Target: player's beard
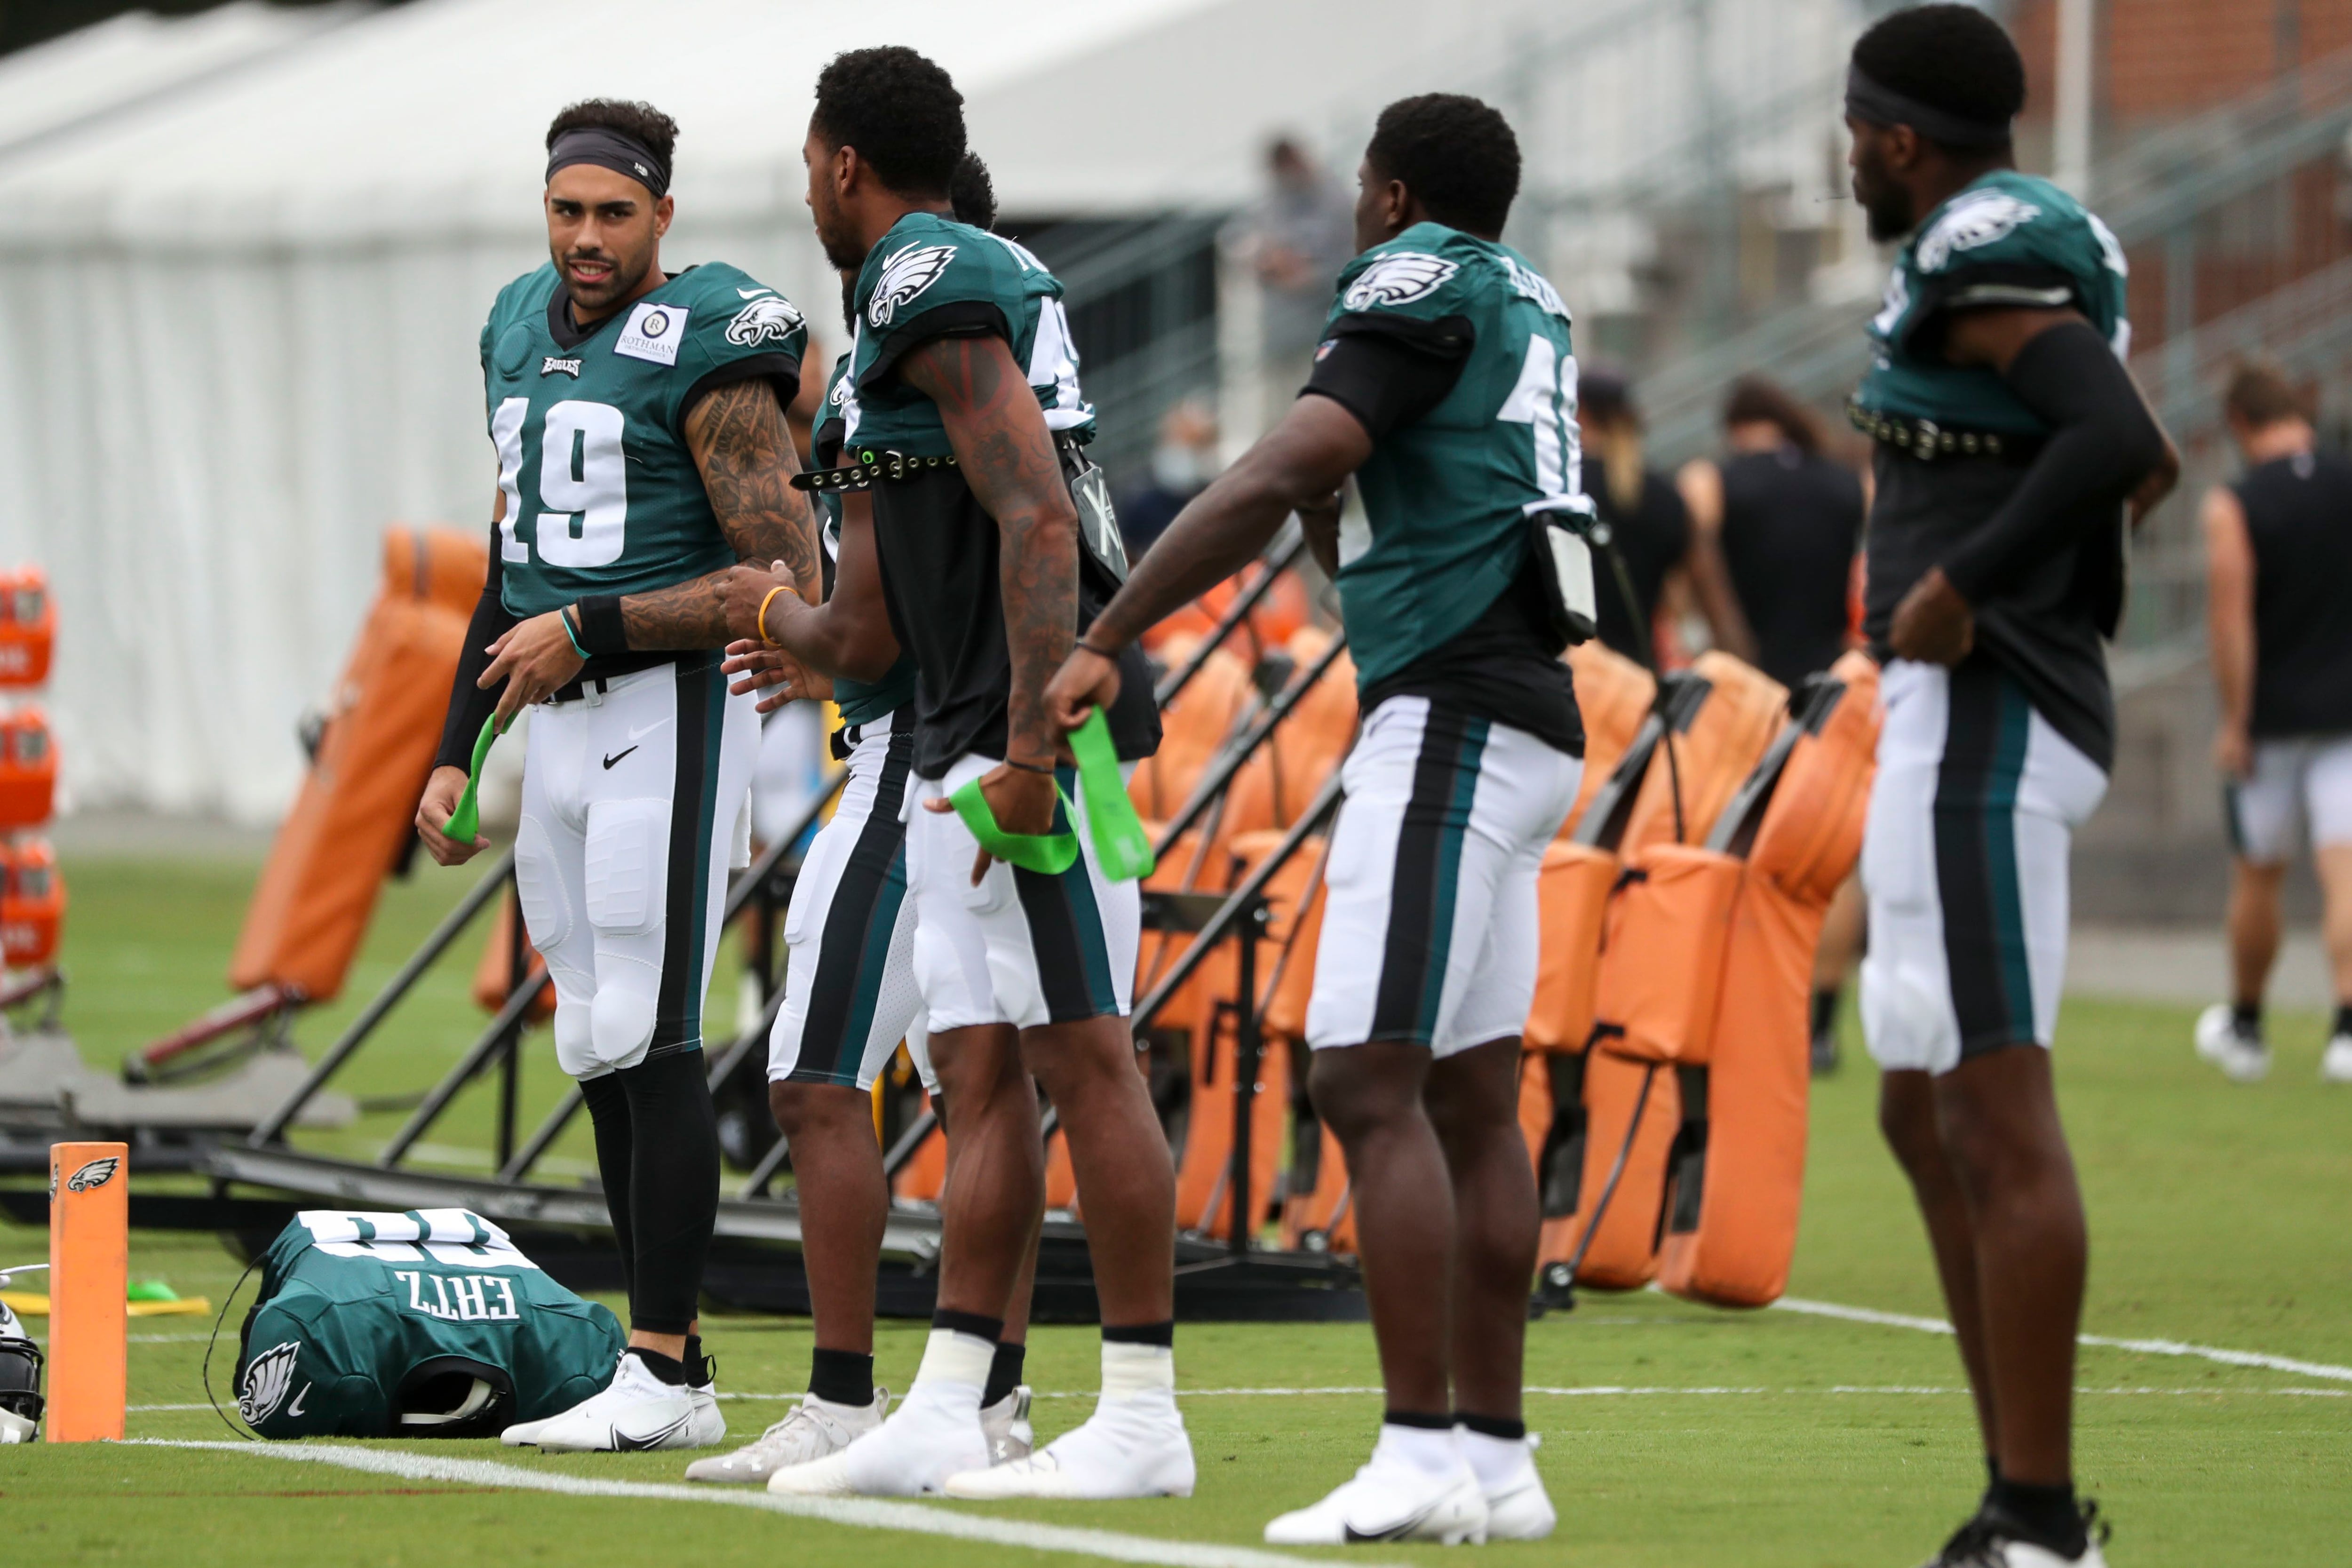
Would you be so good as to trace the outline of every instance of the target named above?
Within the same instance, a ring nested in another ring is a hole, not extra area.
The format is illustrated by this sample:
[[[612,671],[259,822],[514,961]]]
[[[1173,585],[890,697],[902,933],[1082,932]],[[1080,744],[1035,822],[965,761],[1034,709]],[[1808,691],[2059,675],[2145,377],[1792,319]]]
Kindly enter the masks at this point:
[[[868,248],[860,242],[859,237],[842,217],[838,210],[827,197],[814,195],[811,203],[813,220],[821,247],[830,265],[854,277],[864,265]]]
[[[1916,221],[1908,190],[1888,174],[1874,145],[1865,143],[1858,152],[1851,181],[1853,195],[1864,211],[1868,237],[1876,244],[1897,240],[1909,232]]]
[[[599,249],[570,251],[559,258],[559,268],[575,306],[593,311],[605,310],[634,293],[640,286],[651,264],[650,256],[636,258],[633,266],[630,258]],[[581,260],[600,261],[609,264],[611,270],[603,281],[593,286],[583,285],[574,279],[571,264]]]

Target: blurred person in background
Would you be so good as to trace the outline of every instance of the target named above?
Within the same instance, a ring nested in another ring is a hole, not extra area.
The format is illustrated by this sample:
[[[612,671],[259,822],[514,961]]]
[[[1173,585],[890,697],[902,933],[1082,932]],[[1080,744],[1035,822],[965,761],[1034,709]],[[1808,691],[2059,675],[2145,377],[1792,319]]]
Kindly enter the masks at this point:
[[[1118,522],[1129,561],[1139,560],[1188,501],[1200,493],[1221,468],[1218,454],[1219,429],[1213,411],[1203,399],[1190,396],[1171,408],[1161,416],[1158,443],[1152,454],[1148,477],[1120,496],[1117,504]]]
[[[1849,606],[1864,515],[1864,485],[1852,468],[1824,455],[1822,427],[1811,410],[1767,377],[1748,376],[1734,384],[1724,408],[1727,457],[1692,459],[1677,477],[1676,487],[1688,511],[1694,537],[1720,553],[1741,623],[1726,643],[1753,647],[1752,662],[1794,693],[1810,675],[1825,670],[1850,644]],[[1835,1024],[1840,998],[1862,940],[1864,906],[1857,878],[1850,878],[1834,900],[1816,953],[1811,1026],[1813,1071],[1834,1071],[1838,1057]]]
[[[1578,417],[1582,437],[1583,492],[1593,499],[1597,518],[1611,529],[1610,545],[1595,563],[1599,637],[1608,647],[1649,668],[1683,662],[1682,626],[1694,609],[1706,620],[1713,644],[1745,658],[1752,651],[1716,541],[1695,531],[1685,504],[1672,480],[1644,463],[1642,420],[1627,378],[1612,367],[1587,366],[1580,371]]]
[[[1269,426],[1280,418],[1311,372],[1339,270],[1354,256],[1352,205],[1350,195],[1293,139],[1285,135],[1271,142],[1265,154],[1269,184],[1264,197],[1240,220],[1234,235],[1261,289],[1262,419]]]
[[[2296,840],[2308,836],[2325,899],[2325,932],[2337,1005],[2321,1069],[2324,1080],[2352,1083],[2352,609],[2344,600],[2352,578],[2352,461],[2318,451],[2304,402],[2277,368],[2255,363],[2237,370],[2224,395],[2224,417],[2247,467],[2238,483],[2210,489],[2201,513],[2209,563],[2209,634],[2221,714],[2215,755],[2224,781],[2225,812],[2234,854],[2227,920],[2233,984],[2232,1001],[2210,1006],[2197,1022],[2197,1051],[2237,1082],[2259,1080],[2271,1065],[2262,1018],[2263,994],[2282,939],[2281,889]]]

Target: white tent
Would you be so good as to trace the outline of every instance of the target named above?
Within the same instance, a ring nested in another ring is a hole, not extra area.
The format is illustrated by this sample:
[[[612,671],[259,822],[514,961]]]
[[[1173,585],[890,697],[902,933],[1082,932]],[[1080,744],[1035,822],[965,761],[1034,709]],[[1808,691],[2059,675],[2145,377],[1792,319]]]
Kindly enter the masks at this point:
[[[323,700],[376,579],[379,531],[388,521],[440,520],[480,527],[494,476],[478,401],[478,325],[498,287],[543,257],[538,206],[544,124],[562,102],[599,94],[647,98],[679,120],[678,223],[664,250],[668,266],[722,256],[824,311],[835,289],[807,228],[800,151],[814,72],[841,48],[909,42],[953,70],[1007,210],[1045,216],[1235,206],[1255,195],[1265,137],[1288,126],[1340,148],[1397,92],[1490,82],[1534,26],[1647,8],[1622,0],[871,0],[858,6],[804,0],[418,0],[320,27],[296,46],[249,49],[234,69],[173,75],[124,47],[112,73],[176,84],[0,160],[0,559],[37,559],[53,573],[63,630],[54,695],[70,799],[268,819],[299,778],[295,720]],[[1769,12],[1801,0],[1735,0]]]

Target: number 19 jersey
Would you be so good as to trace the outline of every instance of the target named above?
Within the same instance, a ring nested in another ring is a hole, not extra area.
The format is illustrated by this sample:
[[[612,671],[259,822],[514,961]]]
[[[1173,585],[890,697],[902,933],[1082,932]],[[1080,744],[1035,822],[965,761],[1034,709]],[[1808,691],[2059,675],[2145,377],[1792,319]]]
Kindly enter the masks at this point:
[[[489,431],[498,451],[505,511],[498,537],[505,608],[519,616],[541,614],[588,595],[640,594],[733,565],[736,556],[719,528],[684,434],[688,413],[703,395],[719,386],[754,377],[772,378],[787,402],[795,388],[807,336],[801,313],[781,295],[726,264],[705,264],[671,277],[654,291],[583,330],[572,322],[566,290],[551,264],[519,279],[501,291],[479,338]]]

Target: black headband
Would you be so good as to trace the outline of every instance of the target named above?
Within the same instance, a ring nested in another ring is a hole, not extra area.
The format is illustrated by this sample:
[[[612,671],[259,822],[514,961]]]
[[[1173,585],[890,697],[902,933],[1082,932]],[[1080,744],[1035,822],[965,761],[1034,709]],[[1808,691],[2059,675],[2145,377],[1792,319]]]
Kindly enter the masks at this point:
[[[585,126],[562,132],[551,147],[545,177],[550,180],[562,168],[583,163],[604,167],[645,184],[656,201],[667,192],[670,175],[667,163],[642,142],[609,127]]]
[[[1845,95],[1845,111],[1855,120],[1879,126],[1907,125],[1924,139],[1954,150],[1990,149],[2009,143],[2011,134],[2008,119],[1993,121],[1975,120],[1926,104],[1882,85],[1865,74],[1858,65],[1850,65]]]

